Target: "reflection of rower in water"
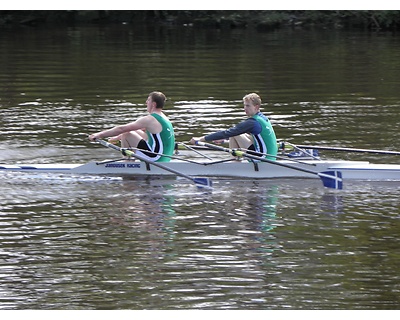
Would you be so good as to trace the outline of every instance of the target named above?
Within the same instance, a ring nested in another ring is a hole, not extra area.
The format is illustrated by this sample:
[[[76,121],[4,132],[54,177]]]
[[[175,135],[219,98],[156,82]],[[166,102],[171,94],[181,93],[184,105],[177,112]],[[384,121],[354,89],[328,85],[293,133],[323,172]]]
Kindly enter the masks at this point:
[[[167,248],[172,247],[174,243],[176,222],[176,212],[174,208],[175,199],[175,195],[166,194],[166,189],[172,188],[172,186],[162,181],[144,180],[137,186],[136,180],[127,180],[121,185],[123,189],[121,194],[129,194],[129,197],[121,196],[111,198],[112,206],[116,209],[110,217],[112,224],[127,227],[131,230],[140,235],[140,238],[146,241],[152,249],[151,252],[156,255],[163,255]],[[148,191],[151,187],[151,192]]]
[[[190,143],[195,144],[200,141],[201,142],[219,141],[229,138],[229,147],[232,149],[237,148],[246,149],[264,154],[268,154],[267,159],[274,160],[278,150],[276,136],[272,126],[268,118],[260,111],[261,103],[261,98],[255,93],[250,93],[243,98],[244,110],[248,118],[236,125],[226,130],[219,131],[202,137],[193,137]]]
[[[249,234],[253,239],[249,242],[255,245],[254,249],[270,255],[277,248],[276,237],[273,230],[276,228],[276,210],[278,198],[278,185],[273,184],[267,187],[260,182],[254,181],[251,192],[246,190],[248,193],[245,200],[240,200],[243,206],[243,208],[247,213],[248,219],[242,221],[248,224],[244,227],[247,231],[251,231]]]
[[[249,212],[256,214],[257,227],[256,225],[257,231],[261,231],[262,233],[269,232],[275,228],[276,210],[278,189],[278,185],[271,185],[265,192],[264,194],[257,193],[252,197],[249,198]]]

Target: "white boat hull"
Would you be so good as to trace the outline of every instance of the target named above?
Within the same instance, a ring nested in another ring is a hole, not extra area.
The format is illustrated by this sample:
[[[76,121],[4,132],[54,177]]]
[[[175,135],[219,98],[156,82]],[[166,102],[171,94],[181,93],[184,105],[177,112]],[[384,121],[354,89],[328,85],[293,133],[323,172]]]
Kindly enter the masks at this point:
[[[263,162],[257,163],[256,168],[253,163],[246,161],[236,161],[210,164],[202,163],[196,163],[181,161],[172,161],[165,163],[159,163],[163,166],[179,172],[193,177],[197,176],[227,178],[254,179],[293,178],[319,178],[318,174],[313,174],[273,164]],[[91,162],[84,164],[41,164],[19,165],[0,165],[0,172],[9,172],[13,171],[26,172],[47,172],[75,174],[106,175],[133,176],[132,177],[154,176],[159,177],[174,176],[174,174],[164,169],[151,164],[149,165],[143,162],[131,161],[117,161],[109,163],[101,163]],[[368,162],[356,161],[336,161],[304,160],[302,164],[292,162],[285,160],[276,161],[293,167],[306,169],[318,173],[326,171],[340,171],[344,180],[349,179],[379,181],[396,180],[400,181],[400,165],[380,164],[372,164]]]

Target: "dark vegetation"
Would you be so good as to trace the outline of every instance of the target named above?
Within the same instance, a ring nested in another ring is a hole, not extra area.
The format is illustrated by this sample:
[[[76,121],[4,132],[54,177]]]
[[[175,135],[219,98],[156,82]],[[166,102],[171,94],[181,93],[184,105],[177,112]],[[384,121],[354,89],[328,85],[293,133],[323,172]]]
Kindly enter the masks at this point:
[[[94,10],[90,11],[68,10],[62,11],[40,10],[16,10],[14,11],[0,11],[0,26],[16,26],[65,25],[72,26],[93,23],[106,25],[120,23],[128,24],[145,23],[152,23],[161,25],[218,28],[254,28],[260,31],[266,31],[286,27],[309,28],[313,27],[376,30],[398,30],[400,26],[400,10],[330,10],[326,11],[314,10],[285,10],[281,11],[269,10],[246,11],[196,10],[165,11],[155,10],[108,10],[104,11]]]

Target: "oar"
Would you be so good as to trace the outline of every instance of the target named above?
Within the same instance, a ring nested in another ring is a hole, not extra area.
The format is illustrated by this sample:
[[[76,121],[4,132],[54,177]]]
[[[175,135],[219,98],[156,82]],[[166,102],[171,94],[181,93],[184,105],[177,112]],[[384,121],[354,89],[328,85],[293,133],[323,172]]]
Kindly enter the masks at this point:
[[[243,151],[222,147],[198,141],[196,144],[210,148],[230,153],[234,156],[245,157],[254,160],[256,160],[288,168],[295,170],[304,172],[316,175],[320,177],[324,186],[329,188],[338,189],[342,189],[343,187],[342,173],[339,171],[332,171],[318,172],[310,170],[303,168],[296,167],[285,163],[274,161],[261,157],[255,156]]]
[[[285,160],[293,162],[310,166],[316,166],[316,164],[314,163],[308,163],[304,162],[291,158],[284,156],[273,155],[265,153],[257,152],[253,150],[245,149],[237,149],[237,150],[246,152],[251,151],[251,154],[257,156],[266,157],[266,156],[270,157],[274,157],[278,159]],[[321,159],[316,159],[319,160]]]
[[[212,158],[204,154],[189,146],[181,142],[179,142],[178,145],[182,145],[183,146],[187,149],[192,151],[210,160],[212,160]]]
[[[166,157],[173,159],[179,159],[180,161],[187,162],[198,165],[203,166],[207,166],[220,163],[235,161],[232,158],[228,159],[219,160],[207,162],[200,162],[176,156],[172,156],[160,153],[158,153],[138,148],[135,148],[131,147],[125,150],[134,150],[152,154],[154,155],[158,155]],[[102,164],[115,162],[120,160],[122,159],[114,160],[107,160],[99,162],[95,162],[98,164]],[[202,148],[205,150],[211,150],[211,149],[204,147]]]
[[[331,147],[319,146],[315,146],[297,145],[297,147],[301,148],[314,149],[330,151],[343,151],[348,152],[369,153],[381,154],[394,155],[400,155],[400,152],[394,151],[379,150],[369,149],[361,149],[342,147]]]
[[[212,183],[211,179],[204,177],[192,177],[183,173],[177,171],[171,168],[165,166],[157,162],[153,162],[148,160],[141,156],[131,151],[124,148],[121,148],[104,140],[100,139],[95,139],[95,142],[97,142],[104,146],[111,148],[120,152],[125,156],[129,156],[135,158],[148,164],[153,165],[162,169],[170,172],[175,174],[175,175],[183,177],[190,180],[195,183],[198,188],[212,189]]]
[[[138,148],[136,148],[130,147],[129,150],[134,150],[143,152],[152,154],[156,156],[163,156],[172,159],[179,159],[179,160],[195,164],[201,165],[205,165],[207,163],[201,163],[193,160],[182,158],[183,157],[172,156],[160,153],[150,151]],[[152,161],[151,163],[153,163]]]

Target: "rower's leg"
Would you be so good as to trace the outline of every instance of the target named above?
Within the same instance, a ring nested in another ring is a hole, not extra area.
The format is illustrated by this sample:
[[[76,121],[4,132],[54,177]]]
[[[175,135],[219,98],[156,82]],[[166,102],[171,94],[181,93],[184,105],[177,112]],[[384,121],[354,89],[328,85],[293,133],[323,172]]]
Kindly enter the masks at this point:
[[[253,143],[253,141],[250,135],[248,134],[243,134],[229,138],[229,148],[234,149],[240,148],[243,149],[248,149]]]
[[[143,139],[147,141],[148,138],[146,133],[145,132],[141,130],[136,130],[138,131],[135,131],[124,133],[120,135],[121,145],[122,148],[131,148],[129,147],[135,148],[139,145],[139,141]]]
[[[232,149],[248,149],[253,143],[253,141],[250,135],[248,134],[243,134],[229,138],[229,148]],[[241,161],[242,159],[242,157],[236,157],[236,160]]]

